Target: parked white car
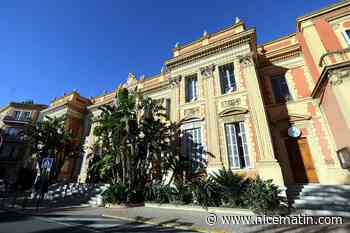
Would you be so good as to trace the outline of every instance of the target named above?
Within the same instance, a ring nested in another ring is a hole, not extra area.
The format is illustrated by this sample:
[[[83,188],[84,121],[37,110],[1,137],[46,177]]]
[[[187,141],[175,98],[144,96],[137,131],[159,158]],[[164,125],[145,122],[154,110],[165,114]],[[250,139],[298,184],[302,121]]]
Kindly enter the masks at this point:
[[[0,179],[0,192],[5,192],[6,190],[6,186],[4,180]]]

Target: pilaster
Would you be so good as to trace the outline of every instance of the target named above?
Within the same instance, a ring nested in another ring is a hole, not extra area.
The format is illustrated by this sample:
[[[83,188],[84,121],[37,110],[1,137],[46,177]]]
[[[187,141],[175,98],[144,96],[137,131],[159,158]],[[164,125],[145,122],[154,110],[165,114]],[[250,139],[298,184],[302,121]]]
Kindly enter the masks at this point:
[[[244,70],[248,94],[248,98],[250,107],[250,112],[252,119],[253,123],[256,128],[257,141],[261,153],[260,160],[256,162],[256,169],[258,170],[258,174],[264,179],[272,179],[276,184],[280,185],[284,185],[284,182],[282,174],[280,165],[275,157],[270,130],[268,123],[267,116],[264,106],[255,66],[252,52],[247,54],[238,56],[238,60]]]

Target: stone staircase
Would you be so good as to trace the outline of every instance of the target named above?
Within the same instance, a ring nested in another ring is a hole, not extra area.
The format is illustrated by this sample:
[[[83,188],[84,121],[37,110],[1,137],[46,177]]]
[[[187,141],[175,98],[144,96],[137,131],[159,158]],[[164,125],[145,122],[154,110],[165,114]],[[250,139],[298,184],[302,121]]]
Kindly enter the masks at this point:
[[[319,216],[337,216],[350,217],[350,185],[331,185],[309,184],[299,184],[297,185],[288,186],[287,193],[288,200],[290,206],[295,208],[296,213]]]
[[[40,207],[55,207],[78,206],[102,206],[102,192],[108,188],[108,184],[91,184],[71,183],[61,184],[57,183],[50,186],[47,193],[45,194],[44,199],[40,201]],[[14,200],[13,195],[9,195],[7,203],[13,205],[17,205],[23,207],[33,207],[37,205],[38,200],[33,193],[29,192],[27,193],[17,194]]]

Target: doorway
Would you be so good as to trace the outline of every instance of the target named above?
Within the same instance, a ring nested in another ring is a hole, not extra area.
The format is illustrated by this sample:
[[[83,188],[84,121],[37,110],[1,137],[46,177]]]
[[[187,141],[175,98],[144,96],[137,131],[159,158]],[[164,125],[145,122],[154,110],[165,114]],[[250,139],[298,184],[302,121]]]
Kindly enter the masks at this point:
[[[295,183],[318,183],[318,180],[316,172],[309,148],[306,138],[290,139],[290,138],[285,141],[288,153],[292,171],[294,178]]]

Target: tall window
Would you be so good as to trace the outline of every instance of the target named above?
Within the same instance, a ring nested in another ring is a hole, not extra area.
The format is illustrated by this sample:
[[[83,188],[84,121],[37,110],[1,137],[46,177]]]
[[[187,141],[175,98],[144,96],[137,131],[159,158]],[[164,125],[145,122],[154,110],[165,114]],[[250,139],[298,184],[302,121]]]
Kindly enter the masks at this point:
[[[343,32],[343,35],[347,43],[348,47],[350,47],[350,29],[346,30]]]
[[[276,101],[276,103],[282,103],[287,101],[292,100],[292,99],[287,83],[285,76],[275,76],[271,78],[272,87],[274,96]]]
[[[186,102],[190,102],[195,101],[198,97],[197,91],[197,87],[198,79],[197,81],[197,76],[196,74],[185,78],[186,90]]]
[[[221,90],[222,94],[225,94],[237,90],[237,88],[234,75],[234,67],[233,63],[229,63],[219,67],[220,82],[221,86]]]
[[[184,130],[183,139],[184,137],[184,146],[186,155],[192,162],[192,168],[195,169],[204,164],[205,163],[205,159],[203,155],[203,148],[202,143],[201,128],[194,128],[190,129]]]
[[[21,115],[21,112],[19,111],[14,111],[14,118],[17,120],[19,120]]]
[[[248,151],[248,147],[246,137],[244,122],[236,122],[234,123],[229,123],[225,124],[225,130],[227,146],[228,156],[230,167],[233,168],[237,169],[250,167],[250,160]]]
[[[26,120],[30,119],[31,113],[29,112],[24,112],[22,113],[22,117],[25,121]]]
[[[169,121],[170,118],[171,110],[171,100],[170,98],[166,98],[165,107],[165,111],[166,117]]]

